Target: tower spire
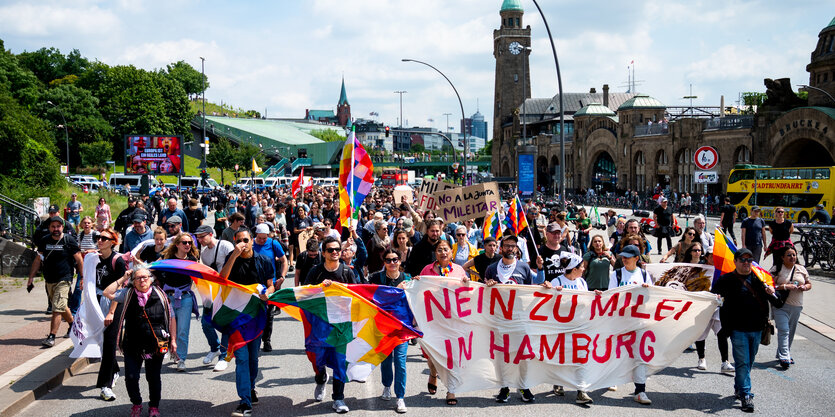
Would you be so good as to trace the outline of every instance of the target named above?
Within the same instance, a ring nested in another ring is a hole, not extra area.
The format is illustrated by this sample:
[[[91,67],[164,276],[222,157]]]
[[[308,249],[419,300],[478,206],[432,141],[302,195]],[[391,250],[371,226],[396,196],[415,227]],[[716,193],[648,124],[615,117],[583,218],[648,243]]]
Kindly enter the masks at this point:
[[[343,76],[340,96],[338,104],[339,106],[344,105],[349,105],[346,92],[344,80],[344,76]]]

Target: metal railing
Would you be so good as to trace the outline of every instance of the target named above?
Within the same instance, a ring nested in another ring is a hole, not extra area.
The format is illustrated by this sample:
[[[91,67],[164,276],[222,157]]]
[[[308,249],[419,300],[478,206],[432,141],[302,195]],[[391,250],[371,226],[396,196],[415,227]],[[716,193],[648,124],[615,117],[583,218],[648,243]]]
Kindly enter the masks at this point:
[[[273,165],[262,174],[258,176],[265,178],[269,177],[273,177],[284,176],[285,170],[285,165],[289,162],[286,158],[282,158],[279,162]]]
[[[297,158],[292,162],[291,167],[291,174],[296,171],[297,168],[303,166],[311,166],[312,162],[312,158]]]
[[[749,115],[744,115],[740,116],[729,116],[718,118],[709,119],[705,121],[705,130],[725,130],[730,129],[751,128],[753,125],[753,116]]]
[[[40,223],[40,218],[38,214],[35,210],[16,201],[7,196],[0,194],[0,203],[3,207],[0,217],[0,235],[5,238],[26,243],[28,246],[33,244],[32,238],[36,229]]]
[[[660,135],[664,135],[669,133],[669,123],[654,123],[652,124],[635,126],[634,131],[634,137],[645,136]]]

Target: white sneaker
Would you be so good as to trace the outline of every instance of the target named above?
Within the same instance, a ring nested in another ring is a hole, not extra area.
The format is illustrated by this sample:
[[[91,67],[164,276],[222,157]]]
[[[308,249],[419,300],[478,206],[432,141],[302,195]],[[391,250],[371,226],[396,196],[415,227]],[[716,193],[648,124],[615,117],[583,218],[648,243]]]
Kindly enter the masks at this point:
[[[645,405],[651,405],[651,400],[650,400],[645,392],[641,392],[634,396],[634,401]]]
[[[609,388],[608,386],[608,391],[612,391],[613,392],[618,390],[618,387],[616,386],[610,386]]]
[[[702,358],[698,360],[698,362],[697,369],[701,370],[705,370],[707,369],[706,360],[705,358]]]
[[[210,365],[214,360],[216,358],[220,356],[220,350],[213,352],[210,351],[203,360],[203,364],[206,365]]]
[[[395,411],[400,414],[408,412],[407,411],[407,410],[404,399],[402,398],[398,398],[396,407]]]
[[[347,413],[349,410],[348,406],[347,406],[343,400],[335,400],[332,407],[334,411],[335,411],[339,414]]]
[[[221,372],[227,369],[229,363],[225,360],[219,360],[215,365],[213,371],[216,372]]]
[[[382,400],[387,401],[391,400],[391,388],[389,387],[384,387],[383,390],[381,397]]]
[[[118,372],[116,372],[115,374],[114,372],[113,382],[112,380],[111,388],[114,387],[115,387],[116,383],[118,380],[120,376]]]
[[[180,360],[177,364],[177,371],[180,372],[185,372],[186,368],[184,360]]]
[[[728,361],[724,361],[721,366],[721,372],[728,373],[734,373],[735,371],[735,367]]]
[[[103,387],[102,389],[101,387],[101,393],[100,395],[103,400],[108,401],[113,401],[117,398],[111,389],[111,388],[107,387]]]
[[[318,402],[322,402],[325,395],[326,390],[326,386],[329,378],[329,376],[326,372],[325,379],[324,383],[320,384],[317,383],[314,392],[314,400]],[[336,407],[336,404],[333,405]],[[344,406],[344,401],[343,404]]]

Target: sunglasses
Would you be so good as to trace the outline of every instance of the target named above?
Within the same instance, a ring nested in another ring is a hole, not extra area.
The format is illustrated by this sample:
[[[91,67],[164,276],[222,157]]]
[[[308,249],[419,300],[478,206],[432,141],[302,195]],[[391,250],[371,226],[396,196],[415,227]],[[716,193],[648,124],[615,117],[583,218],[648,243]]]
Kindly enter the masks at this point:
[[[114,238],[101,235],[97,236],[93,236],[92,239],[95,241],[106,241],[108,240],[113,241],[115,242],[116,240]]]
[[[248,238],[243,238],[235,241],[237,242],[235,243],[249,243],[250,241],[250,239]]]
[[[466,234],[460,233],[461,234],[456,234],[456,236],[466,236]]]
[[[386,263],[393,264],[399,262],[399,258],[386,258],[385,261]]]
[[[688,232],[687,235],[690,236],[695,236],[695,233],[691,232]]]
[[[754,259],[752,258],[741,258],[736,260],[739,262],[744,263],[750,263],[754,262]]]
[[[692,252],[702,252],[702,249],[692,249]]]
[[[191,241],[182,241],[180,242],[178,243],[180,244],[187,245],[191,245],[194,243]]]
[[[171,223],[172,224],[167,224],[167,226],[168,228],[177,227],[178,225],[179,224],[175,224]]]
[[[341,252],[341,248],[325,248],[324,251],[328,253],[334,253]]]

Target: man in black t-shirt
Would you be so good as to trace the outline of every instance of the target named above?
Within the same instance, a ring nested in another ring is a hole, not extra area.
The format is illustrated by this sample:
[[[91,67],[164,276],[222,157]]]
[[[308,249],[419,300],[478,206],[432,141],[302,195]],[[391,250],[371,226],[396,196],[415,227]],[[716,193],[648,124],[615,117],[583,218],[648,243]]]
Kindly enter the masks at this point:
[[[466,271],[471,272],[470,268],[474,267],[479,277],[483,280],[488,266],[496,262],[501,259],[501,255],[497,253],[498,244],[495,238],[493,236],[484,239],[484,252],[478,255],[464,264],[463,267]]]
[[[655,234],[657,238],[658,254],[662,254],[662,245],[663,239],[666,239],[668,245],[668,249],[672,249],[671,235],[674,233],[673,229],[673,225],[675,222],[675,216],[673,211],[668,202],[667,197],[662,197],[660,206],[655,208],[653,212],[653,219],[656,223]]]
[[[543,260],[543,266],[545,273],[545,281],[548,282],[558,277],[564,273],[564,269],[560,264],[560,254],[564,252],[574,252],[574,248],[564,246],[559,243],[563,240],[562,230],[561,226],[556,222],[552,222],[546,228],[546,243],[539,248],[539,253]]]
[[[736,216],[736,207],[730,203],[730,198],[726,196],[724,200],[725,204],[720,211],[720,223],[722,231],[730,235],[736,245],[736,237],[733,228]]]
[[[234,236],[235,240],[235,249],[229,254],[221,271],[221,276],[239,284],[247,285],[260,284],[267,288],[260,295],[261,300],[265,301],[273,293],[274,261],[253,251],[252,247],[254,241],[249,230],[245,228],[237,231]],[[254,386],[258,371],[258,360],[260,349],[261,337],[259,336],[235,351],[237,393],[241,399],[234,415],[251,415],[252,409],[252,404],[258,402]],[[266,303],[263,308],[266,312]]]
[[[34,259],[29,274],[28,287],[33,286],[34,277],[43,264],[43,273],[46,284],[47,293],[52,305],[52,315],[50,325],[50,333],[43,343],[44,347],[52,347],[55,343],[55,336],[58,330],[62,316],[72,328],[73,318],[71,313],[67,306],[74,268],[83,269],[83,260],[78,243],[75,238],[63,232],[64,222],[60,217],[54,216],[47,220],[49,234],[40,240],[37,248],[39,256]]]

